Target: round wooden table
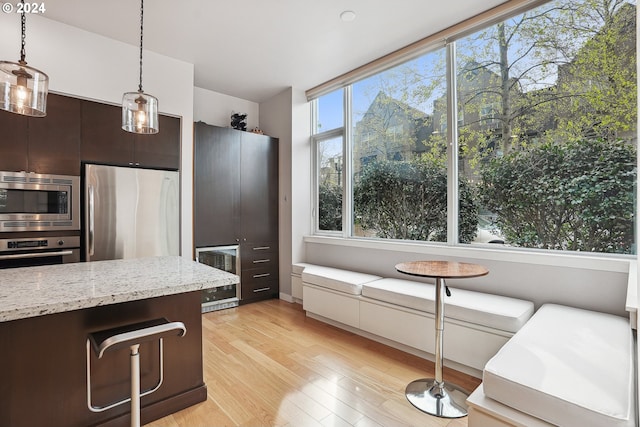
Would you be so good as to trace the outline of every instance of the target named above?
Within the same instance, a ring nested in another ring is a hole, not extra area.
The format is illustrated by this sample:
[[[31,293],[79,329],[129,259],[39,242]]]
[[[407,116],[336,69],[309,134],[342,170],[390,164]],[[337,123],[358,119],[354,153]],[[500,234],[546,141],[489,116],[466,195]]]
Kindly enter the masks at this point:
[[[445,291],[450,295],[444,279],[453,278],[467,278],[483,276],[488,274],[488,269],[483,266],[475,264],[446,261],[416,261],[400,263],[395,266],[396,270],[405,274],[436,279],[435,322],[435,378],[430,378],[415,380],[406,387],[405,393],[408,400],[417,408],[424,412],[443,418],[459,418],[467,415],[466,399],[469,393],[461,387],[450,383],[445,384],[442,373],[443,363],[444,298]]]

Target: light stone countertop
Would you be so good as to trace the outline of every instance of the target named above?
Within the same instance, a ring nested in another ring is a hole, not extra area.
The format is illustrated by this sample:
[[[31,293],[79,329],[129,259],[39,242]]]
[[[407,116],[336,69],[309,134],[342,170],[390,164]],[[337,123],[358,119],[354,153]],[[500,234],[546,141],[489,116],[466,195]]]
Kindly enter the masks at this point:
[[[167,256],[135,259],[74,263],[46,266],[0,269],[0,322],[56,313],[194,291],[239,283],[239,276],[213,268],[179,256]]]

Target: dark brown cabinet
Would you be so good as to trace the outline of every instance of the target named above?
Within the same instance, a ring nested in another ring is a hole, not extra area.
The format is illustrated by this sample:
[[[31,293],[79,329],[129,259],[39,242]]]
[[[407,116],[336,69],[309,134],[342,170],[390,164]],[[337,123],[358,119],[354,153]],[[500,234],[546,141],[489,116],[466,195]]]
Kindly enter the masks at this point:
[[[122,110],[114,106],[88,101],[82,101],[82,138],[81,157],[83,161],[121,165],[126,165],[133,162],[133,135],[121,129],[122,117],[121,119]]]
[[[27,136],[28,132],[27,123],[27,117],[4,111],[0,111],[0,131],[2,136],[0,138],[0,170],[7,171],[28,171],[28,155]]]
[[[180,144],[181,126],[180,119],[160,114],[160,133],[153,135],[134,135],[121,129],[121,107],[55,94],[49,94],[47,98],[47,115],[42,118],[28,117],[0,110],[0,170],[13,171],[25,171],[39,173],[69,175],[81,175],[81,161],[108,164],[178,170],[180,166]]]
[[[81,112],[81,103],[80,99],[53,94],[49,94],[47,101],[47,115],[43,118],[28,118],[28,171],[39,173],[71,175],[80,176]]]
[[[17,171],[70,175],[80,175],[80,103],[79,99],[49,93],[47,101],[47,116],[40,118],[28,117],[8,112],[0,111],[0,128],[2,132],[2,137],[0,143],[0,170]]]
[[[212,126],[199,122],[195,124],[194,133],[195,144],[194,151],[194,241],[196,247],[202,247],[235,244],[239,242],[241,232],[240,227],[240,133],[231,129]]]
[[[137,166],[143,166],[166,169],[178,170],[180,167],[180,148],[181,124],[179,118],[161,115],[159,116],[160,132],[152,135],[134,135],[134,161]]]
[[[277,138],[209,125],[199,121],[194,128],[195,137],[194,158],[194,242],[196,247],[203,247],[238,244],[240,248],[241,266],[241,303],[249,302],[278,296],[278,142]]]
[[[167,116],[160,115],[160,133],[152,135],[138,135],[127,132],[121,129],[122,113],[121,107],[87,101],[82,102],[82,145],[81,156],[83,161],[103,163],[126,166],[135,166],[179,170],[180,152],[180,119]]]

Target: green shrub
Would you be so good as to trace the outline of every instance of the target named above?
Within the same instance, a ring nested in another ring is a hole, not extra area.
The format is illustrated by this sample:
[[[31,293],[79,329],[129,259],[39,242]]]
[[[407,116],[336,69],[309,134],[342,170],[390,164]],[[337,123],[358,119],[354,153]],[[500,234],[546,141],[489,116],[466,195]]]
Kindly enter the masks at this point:
[[[634,213],[635,205],[634,188],[636,180],[636,149],[628,143],[620,142],[583,140],[575,142],[559,143],[546,143],[519,151],[514,151],[503,157],[494,159],[484,166],[481,171],[482,180],[479,188],[482,204],[497,215],[497,226],[505,236],[508,243],[522,247],[612,253],[630,253],[634,251]]]
[[[357,220],[364,229],[375,230],[377,237],[408,240],[437,241],[447,241],[447,176],[445,168],[432,162],[419,161],[384,161],[373,162],[364,167],[354,189],[354,207]],[[477,232],[478,208],[469,185],[465,181],[460,184],[460,205],[459,242],[466,243],[472,241]]]

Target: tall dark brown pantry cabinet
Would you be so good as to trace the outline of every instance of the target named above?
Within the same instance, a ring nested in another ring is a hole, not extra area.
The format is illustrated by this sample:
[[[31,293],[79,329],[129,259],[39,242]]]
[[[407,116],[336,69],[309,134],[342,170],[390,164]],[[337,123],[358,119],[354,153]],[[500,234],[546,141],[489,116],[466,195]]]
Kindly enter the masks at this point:
[[[194,157],[194,242],[196,247],[206,247],[226,245],[239,245],[241,262],[241,304],[279,296],[278,275],[278,138],[209,125],[198,121],[194,126],[195,142]]]

